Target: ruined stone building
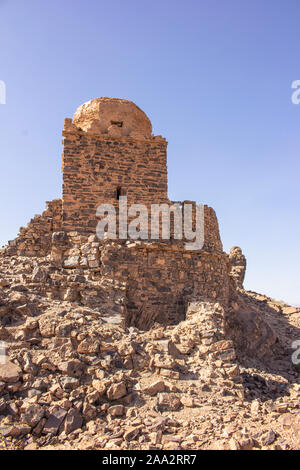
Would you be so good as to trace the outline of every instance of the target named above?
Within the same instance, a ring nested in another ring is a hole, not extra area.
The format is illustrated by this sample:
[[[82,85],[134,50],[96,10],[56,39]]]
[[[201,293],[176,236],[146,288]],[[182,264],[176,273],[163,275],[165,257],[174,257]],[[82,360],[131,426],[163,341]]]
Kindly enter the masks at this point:
[[[35,216],[13,241],[0,250],[0,389],[0,449],[4,438],[27,450],[56,448],[61,445],[74,449],[125,449],[152,450],[206,448],[250,449],[264,443],[272,445],[277,435],[284,443],[282,425],[288,424],[285,436],[293,434],[292,442],[299,446],[292,422],[299,414],[299,379],[291,359],[291,338],[298,338],[300,310],[269,298],[243,289],[246,261],[239,247],[234,246],[227,255],[223,250],[216,215],[212,208],[204,205],[204,244],[188,251],[185,239],[173,236],[138,239],[117,236],[113,240],[107,232],[102,238],[97,236],[96,228],[102,216],[97,211],[98,205],[110,203],[119,223],[121,214],[118,210],[122,195],[128,197],[128,206],[142,202],[148,209],[154,204],[175,205],[168,197],[167,162],[167,142],[163,137],[152,135],[152,126],[146,115],[130,101],[100,97],[80,106],[72,119],[66,119],[63,132],[63,198],[48,202],[45,212]],[[178,202],[180,226],[185,225],[185,208],[191,201]]]
[[[63,181],[62,200],[58,199],[48,203],[46,211],[33,219],[26,228],[21,228],[19,237],[11,243],[7,250],[12,254],[31,256],[49,256],[57,270],[59,266],[63,272],[90,273],[101,283],[105,279],[112,279],[114,284],[118,282],[123,285],[122,302],[123,313],[127,323],[149,328],[155,321],[165,323],[174,323],[183,319],[189,302],[193,299],[214,300],[226,306],[229,296],[231,263],[229,256],[223,252],[216,215],[212,208],[204,206],[204,247],[197,251],[186,251],[181,240],[99,241],[95,235],[97,222],[96,209],[101,203],[112,203],[117,209],[120,196],[126,194],[129,204],[142,203],[149,207],[154,203],[172,204],[168,197],[167,162],[167,142],[162,136],[153,136],[151,122],[143,111],[130,101],[112,98],[99,98],[84,104],[76,110],[73,119],[65,119],[63,134],[63,155],[62,160]],[[74,298],[84,303],[92,301],[97,304],[98,293],[94,288],[94,295],[87,298],[86,287],[74,286]],[[62,281],[57,288],[57,298],[64,298],[66,293]]]

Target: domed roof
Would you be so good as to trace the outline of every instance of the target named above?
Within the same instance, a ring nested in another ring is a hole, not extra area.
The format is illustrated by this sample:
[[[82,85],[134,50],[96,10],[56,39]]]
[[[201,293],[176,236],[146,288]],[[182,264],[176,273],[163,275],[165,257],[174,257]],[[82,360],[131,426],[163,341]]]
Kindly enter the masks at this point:
[[[150,121],[144,112],[132,102],[124,99],[101,97],[90,101],[80,106],[76,111],[73,118],[74,124],[83,130],[97,133],[106,134],[116,137],[123,136],[128,136],[140,138],[150,138],[152,133],[152,126]]]

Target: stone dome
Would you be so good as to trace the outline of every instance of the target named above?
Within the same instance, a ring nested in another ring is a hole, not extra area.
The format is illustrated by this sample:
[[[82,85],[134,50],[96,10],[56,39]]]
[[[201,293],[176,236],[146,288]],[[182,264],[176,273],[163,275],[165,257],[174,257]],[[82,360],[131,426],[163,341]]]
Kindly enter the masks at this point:
[[[152,126],[150,121],[144,112],[132,102],[124,99],[101,97],[85,103],[78,108],[74,114],[73,121],[76,126],[87,132],[98,133],[115,137],[127,136],[139,138],[150,138],[152,134]]]

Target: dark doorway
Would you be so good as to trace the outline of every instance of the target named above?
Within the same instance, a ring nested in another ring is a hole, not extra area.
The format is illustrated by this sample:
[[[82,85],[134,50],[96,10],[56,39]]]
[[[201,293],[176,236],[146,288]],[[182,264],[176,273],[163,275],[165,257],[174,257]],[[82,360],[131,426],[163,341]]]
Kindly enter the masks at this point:
[[[119,200],[121,195],[122,195],[122,188],[120,187],[118,187],[116,192],[116,196],[117,200]]]

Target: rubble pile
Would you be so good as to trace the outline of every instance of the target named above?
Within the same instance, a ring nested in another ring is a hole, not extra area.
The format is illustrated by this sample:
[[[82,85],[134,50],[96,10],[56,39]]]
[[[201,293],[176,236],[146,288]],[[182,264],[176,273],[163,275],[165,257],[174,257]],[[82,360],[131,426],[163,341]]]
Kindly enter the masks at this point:
[[[300,427],[299,418],[300,391],[299,372],[291,363],[287,340],[299,330],[300,310],[278,305],[266,297],[247,292],[232,283],[230,302],[227,310],[218,302],[189,298],[184,320],[174,325],[155,324],[147,331],[126,324],[124,298],[126,287],[118,280],[100,275],[99,243],[91,238],[79,251],[69,249],[60,263],[57,257],[59,240],[54,241],[55,248],[44,258],[8,255],[5,249],[0,257],[0,339],[6,347],[6,361],[0,368],[0,448],[50,449],[55,448],[100,449],[245,449],[272,448],[293,449],[299,448]],[[85,256],[87,263],[81,264]]]

